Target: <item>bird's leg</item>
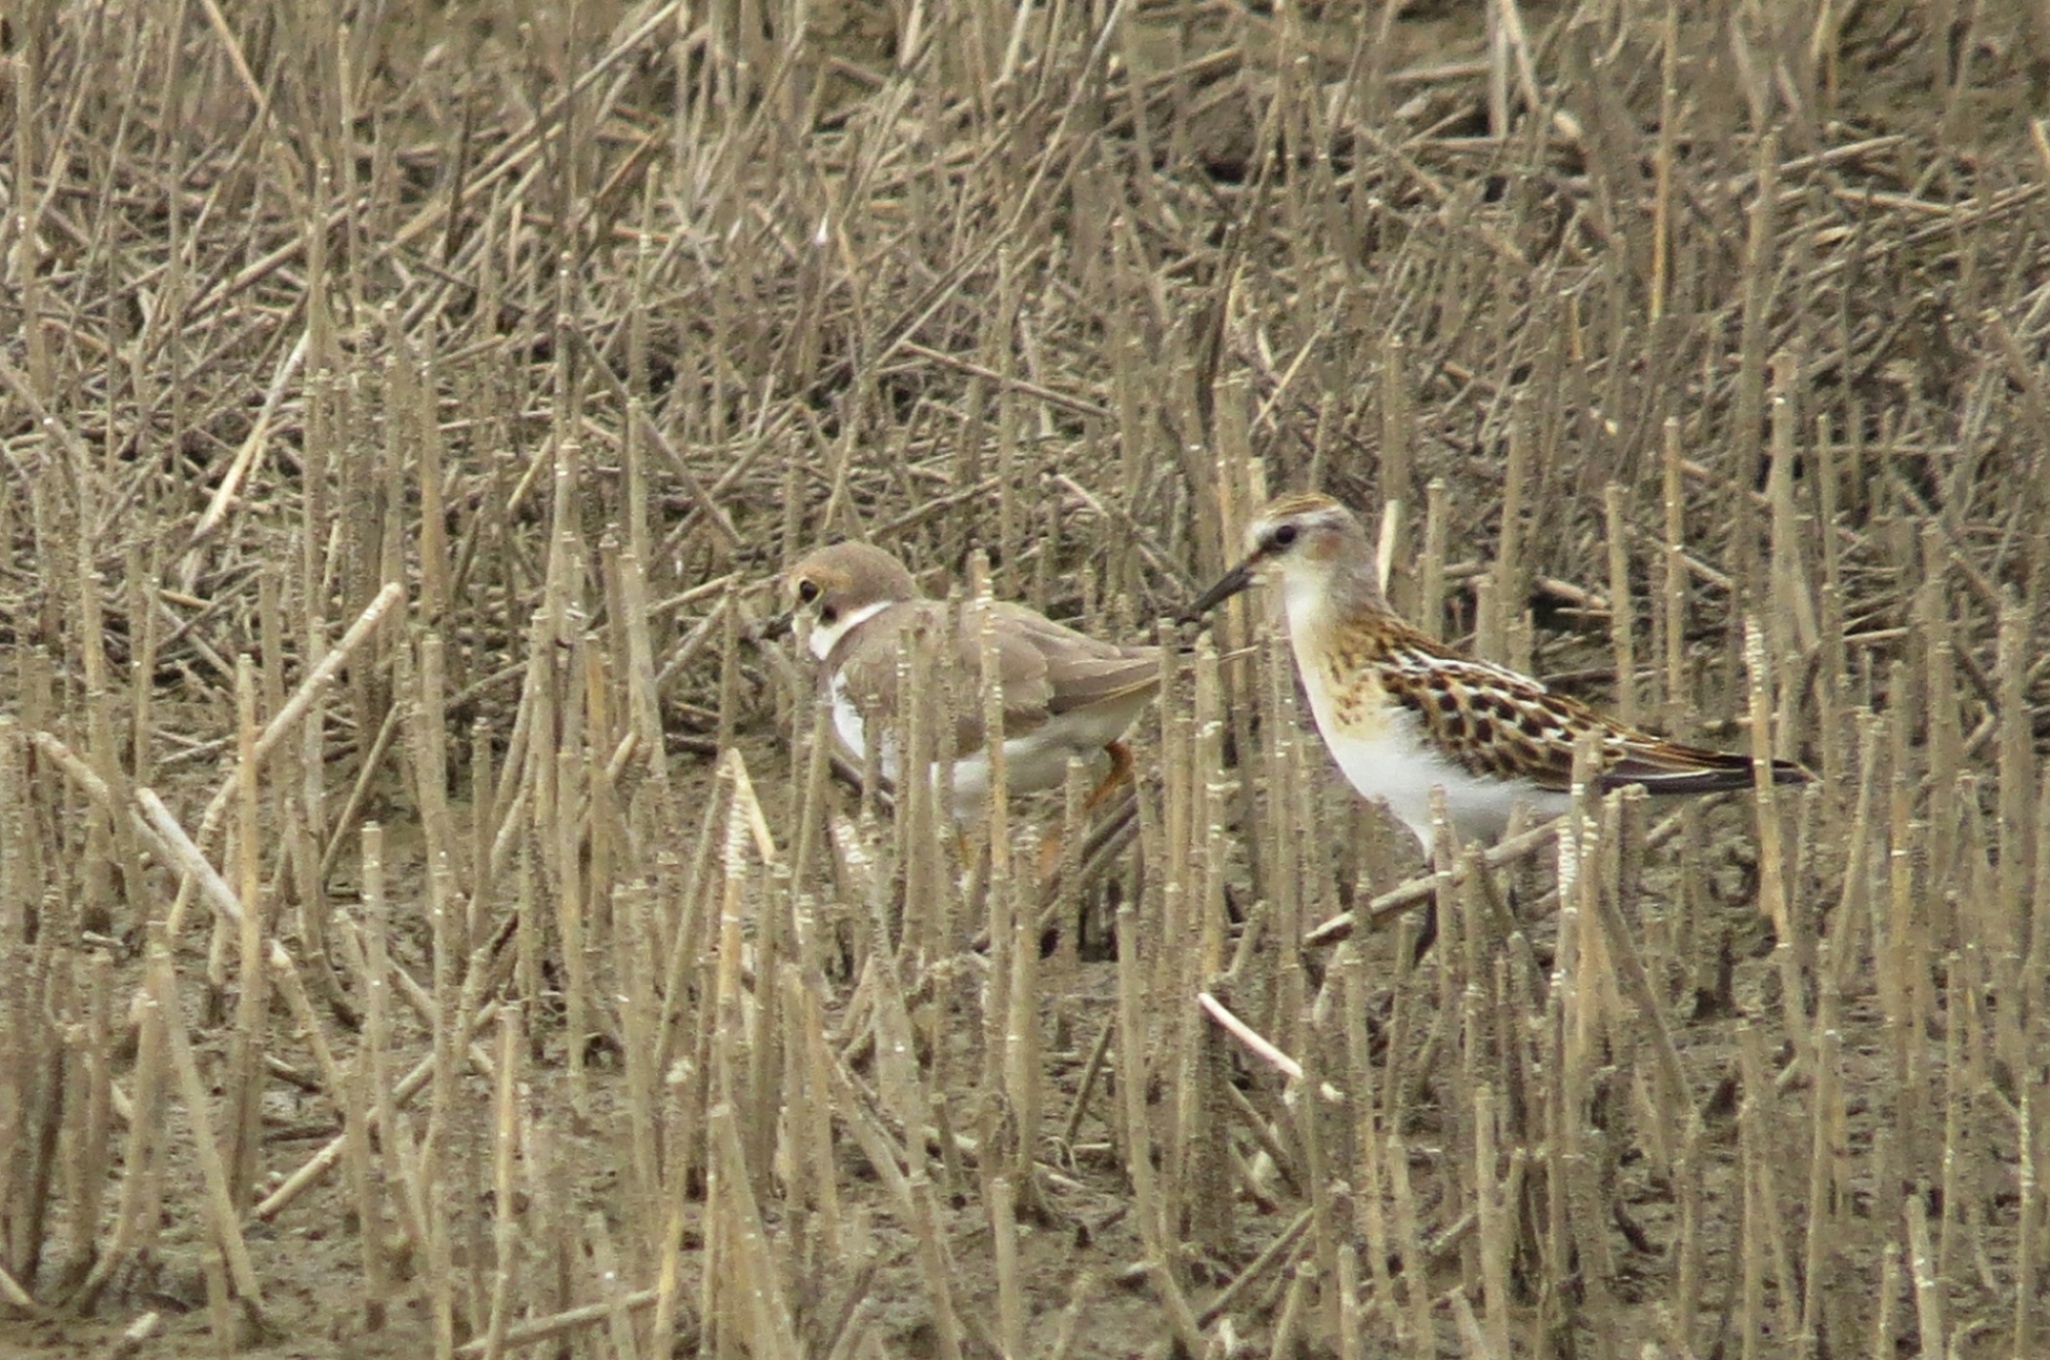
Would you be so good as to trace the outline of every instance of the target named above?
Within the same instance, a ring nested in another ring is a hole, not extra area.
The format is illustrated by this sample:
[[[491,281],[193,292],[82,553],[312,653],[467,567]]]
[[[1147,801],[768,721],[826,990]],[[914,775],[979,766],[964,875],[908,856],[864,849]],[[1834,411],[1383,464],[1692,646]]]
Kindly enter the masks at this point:
[[[1132,778],[1135,764],[1130,748],[1123,741],[1113,741],[1104,748],[1111,761],[1111,767],[1083,802],[1081,817],[1086,820],[1124,783]],[[1053,830],[1042,840],[1039,855],[1039,877],[1042,884],[1050,881],[1059,865],[1062,837],[1060,830]]]
[[[1104,749],[1111,759],[1111,767],[1086,800],[1083,807],[1084,814],[1093,813],[1119,785],[1133,777],[1134,760],[1129,747],[1120,740],[1113,740]]]
[[[1426,899],[1421,912],[1419,926],[1412,948],[1410,962],[1412,968],[1420,966],[1439,936],[1439,925],[1436,895]]]

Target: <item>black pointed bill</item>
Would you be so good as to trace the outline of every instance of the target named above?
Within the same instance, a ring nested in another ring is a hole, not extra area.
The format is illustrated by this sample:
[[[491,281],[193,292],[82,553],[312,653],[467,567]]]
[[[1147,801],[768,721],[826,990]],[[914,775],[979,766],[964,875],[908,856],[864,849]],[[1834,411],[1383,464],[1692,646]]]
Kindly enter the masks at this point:
[[[1233,568],[1205,591],[1184,610],[1184,619],[1193,621],[1208,613],[1225,600],[1248,589],[1255,581],[1254,562],[1249,559]]]
[[[793,607],[779,611],[757,624],[749,633],[750,640],[758,645],[766,641],[797,637],[798,610]]]

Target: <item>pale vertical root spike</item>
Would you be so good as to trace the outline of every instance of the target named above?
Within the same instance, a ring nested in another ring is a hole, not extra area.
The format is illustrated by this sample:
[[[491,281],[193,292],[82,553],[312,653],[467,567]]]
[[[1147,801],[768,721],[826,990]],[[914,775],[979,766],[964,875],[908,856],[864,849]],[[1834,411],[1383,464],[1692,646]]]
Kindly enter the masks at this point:
[[[492,1105],[492,1169],[493,1267],[482,1351],[487,1360],[498,1360],[504,1353],[511,1310],[509,1305],[518,1288],[520,1231],[516,1167],[520,1146],[520,1055],[524,1045],[521,1008],[515,1003],[499,1010],[499,1041],[497,1047],[497,1078]]]
[[[1612,481],[1603,488],[1608,557],[1610,630],[1616,677],[1616,717],[1624,723],[1638,722],[1638,690],[1634,628],[1634,610],[1627,539],[1627,513],[1626,488]]]
[[[235,1203],[228,1171],[215,1138],[206,1088],[186,1033],[168,941],[153,926],[147,981],[149,1000],[163,1020],[166,1049],[193,1134],[192,1144],[206,1184],[202,1203],[219,1255],[215,1259],[223,1265],[241,1303],[263,1326],[264,1302]]]
[[[261,798],[255,749],[257,737],[257,684],[254,664],[246,653],[237,657],[236,885],[243,912],[237,928],[237,999],[231,1048],[229,1097],[224,1115],[228,1125],[225,1160],[231,1200],[238,1213],[246,1210],[259,1173],[262,1095],[264,1083],[263,1057],[267,1042],[268,980],[264,948],[265,930],[260,898],[262,870]]]

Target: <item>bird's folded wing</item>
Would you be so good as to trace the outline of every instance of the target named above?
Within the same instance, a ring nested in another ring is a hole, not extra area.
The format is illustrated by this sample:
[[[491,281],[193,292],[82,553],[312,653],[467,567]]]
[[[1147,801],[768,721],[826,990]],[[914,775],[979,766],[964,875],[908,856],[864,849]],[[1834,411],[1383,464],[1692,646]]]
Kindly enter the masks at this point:
[[[1102,641],[1055,622],[1023,606],[996,605],[1000,617],[1007,717],[1012,706],[1011,691],[1017,674],[1035,675],[1044,686],[1033,695],[1043,707],[1043,715],[1054,715],[1151,692],[1159,683],[1159,649],[1151,646],[1129,646]]]
[[[1528,781],[1542,789],[1563,791],[1571,784],[1573,741],[1591,724],[1599,728],[1599,720],[1581,704],[1551,692],[1533,679],[1491,664],[1444,654],[1434,649],[1429,655],[1393,655],[1380,676],[1391,698],[1412,713],[1439,751],[1471,775]]]
[[[1386,684],[1397,700],[1414,713],[1447,756],[1473,774],[1528,781],[1546,792],[1570,791],[1575,747],[1591,731],[1599,741],[1594,787],[1598,792],[1635,784],[1654,794],[1706,793],[1749,786],[1753,778],[1750,757],[1665,740],[1617,722],[1527,676],[1489,663],[1433,654],[1428,665],[1393,666]],[[1809,773],[1790,761],[1773,762],[1774,783],[1806,782]]]

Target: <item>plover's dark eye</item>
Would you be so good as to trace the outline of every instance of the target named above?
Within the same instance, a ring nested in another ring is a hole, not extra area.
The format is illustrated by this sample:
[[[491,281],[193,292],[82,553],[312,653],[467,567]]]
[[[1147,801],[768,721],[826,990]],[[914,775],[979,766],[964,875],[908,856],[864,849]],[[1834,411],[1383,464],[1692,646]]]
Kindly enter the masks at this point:
[[[817,600],[820,594],[820,587],[813,580],[805,579],[798,582],[797,591],[800,601],[805,604],[810,604]]]
[[[1269,538],[1270,545],[1277,549],[1286,549],[1295,543],[1299,535],[1299,528],[1293,523],[1285,523],[1274,529]]]

